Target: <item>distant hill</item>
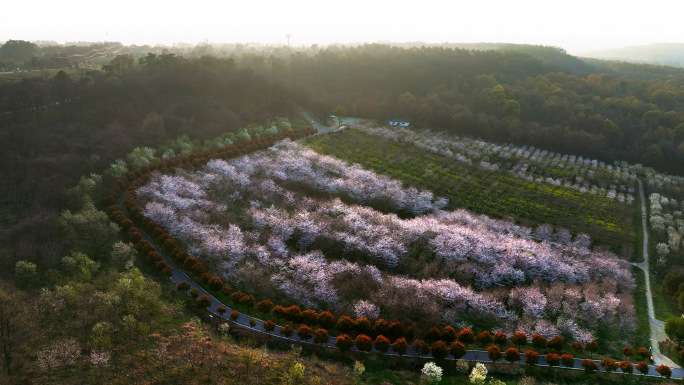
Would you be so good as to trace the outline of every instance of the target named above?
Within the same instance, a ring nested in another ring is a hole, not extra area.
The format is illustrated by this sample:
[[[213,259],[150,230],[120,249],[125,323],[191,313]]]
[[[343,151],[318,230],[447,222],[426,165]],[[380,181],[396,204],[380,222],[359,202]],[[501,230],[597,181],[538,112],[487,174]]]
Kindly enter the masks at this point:
[[[601,59],[612,60],[619,60],[638,63],[673,66],[684,67],[684,43],[660,43],[651,45],[635,46],[630,46],[616,49],[592,51],[579,54],[578,56]]]
[[[565,49],[553,46],[548,46],[524,44],[500,43],[427,43],[418,41],[414,42],[397,43],[393,42],[378,42],[404,48],[425,46],[426,47],[440,47],[456,49],[461,49],[481,51],[489,51],[493,50],[502,51],[511,51],[523,53],[540,60],[545,64],[555,67],[557,71],[575,75],[590,74],[595,72],[596,68],[578,58],[567,53]]]

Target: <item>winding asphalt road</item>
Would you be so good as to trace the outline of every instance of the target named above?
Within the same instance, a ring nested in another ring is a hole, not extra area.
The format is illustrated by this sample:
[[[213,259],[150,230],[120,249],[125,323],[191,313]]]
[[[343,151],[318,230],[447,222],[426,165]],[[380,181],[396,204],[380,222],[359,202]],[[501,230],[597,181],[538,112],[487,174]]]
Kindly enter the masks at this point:
[[[169,278],[176,284],[185,281],[189,283],[191,287],[188,291],[197,288],[200,295],[208,295],[211,299],[211,304],[208,308],[214,316],[229,320],[219,314],[216,310],[217,306],[222,306],[227,309],[226,314],[230,314],[234,310],[220,301],[201,287],[192,279],[170,258],[163,251],[151,237],[150,237],[141,229],[144,239],[150,242],[154,245],[156,250],[173,269],[173,275]],[[263,329],[263,320],[240,313],[238,319],[234,323],[253,330],[260,333],[266,333]],[[484,362],[492,362],[488,357],[486,351],[474,350],[468,350],[463,358],[467,361]],[[287,337],[280,334],[281,325],[277,325],[275,329],[274,333],[267,333],[273,337],[286,339],[295,342],[313,344],[312,340],[303,341],[296,337],[296,333],[291,337]],[[415,351],[409,346],[405,356],[418,357],[429,359],[433,358],[429,355],[421,355]],[[672,378],[678,378],[684,377],[684,369],[671,366],[672,370]],[[130,220],[130,216],[123,202],[123,196],[118,200],[118,205],[125,214]],[[328,341],[321,345],[331,348],[335,348],[334,343],[336,337],[330,337]],[[546,362],[544,356],[546,352],[541,351],[539,359],[539,366],[549,366]],[[655,366],[649,366],[648,376],[661,377],[655,370]],[[581,370],[581,363],[582,359],[576,357],[574,368],[567,368],[570,369]],[[652,303],[649,288],[649,316],[653,316]],[[252,318],[256,320],[256,325],[253,329],[248,323]],[[517,362],[524,365],[524,354],[521,352],[521,360]],[[388,355],[399,355],[390,348]],[[645,211],[643,207],[643,191],[639,182],[642,195],[642,209]],[[448,355],[447,360],[455,360],[454,356]],[[382,354],[373,347],[372,353]],[[358,351],[358,349],[354,346],[351,350]],[[645,248],[645,260],[647,254]],[[593,360],[598,364],[599,360]],[[599,364],[599,370],[603,370]],[[653,336],[653,327],[651,333]],[[635,368],[634,372],[638,373]]]
[[[293,102],[298,111],[304,119],[308,122],[310,122],[313,127],[317,129],[318,133],[326,133],[335,132],[339,130],[337,127],[330,127],[325,125],[321,123],[315,118],[309,112],[299,105]]]

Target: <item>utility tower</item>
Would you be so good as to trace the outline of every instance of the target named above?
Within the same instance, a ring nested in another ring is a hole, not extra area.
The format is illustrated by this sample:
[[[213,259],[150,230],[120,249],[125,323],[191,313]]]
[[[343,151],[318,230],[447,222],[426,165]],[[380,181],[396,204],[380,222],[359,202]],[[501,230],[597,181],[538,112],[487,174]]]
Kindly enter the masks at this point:
[[[288,47],[290,44],[290,38],[292,35],[290,34],[286,34],[287,41]]]

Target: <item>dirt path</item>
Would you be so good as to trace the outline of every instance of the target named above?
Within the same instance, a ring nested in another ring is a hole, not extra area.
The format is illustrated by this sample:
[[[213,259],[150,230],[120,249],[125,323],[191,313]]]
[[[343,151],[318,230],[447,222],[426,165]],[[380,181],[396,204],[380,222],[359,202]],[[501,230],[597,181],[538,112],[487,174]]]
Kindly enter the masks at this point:
[[[665,339],[666,335],[664,331],[664,321],[658,320],[655,316],[650,282],[648,246],[647,215],[645,205],[645,197],[643,185],[640,179],[637,179],[639,186],[639,192],[641,200],[643,238],[643,250],[644,262],[634,264],[645,272],[645,278],[647,301],[647,306],[650,328],[650,341],[653,355],[656,365],[661,364],[665,364],[673,368],[680,368],[677,364],[661,353],[658,346],[658,342]]]

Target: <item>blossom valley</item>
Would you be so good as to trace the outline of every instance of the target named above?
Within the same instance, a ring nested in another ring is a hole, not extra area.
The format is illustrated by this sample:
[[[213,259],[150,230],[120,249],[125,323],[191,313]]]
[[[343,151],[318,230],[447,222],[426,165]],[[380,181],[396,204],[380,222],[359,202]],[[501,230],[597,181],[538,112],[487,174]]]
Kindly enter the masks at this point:
[[[397,319],[429,326],[437,323],[514,332],[538,333],[548,338],[558,334],[584,342],[591,340],[600,328],[625,338],[635,331],[635,312],[632,296],[634,281],[625,262],[609,252],[590,249],[590,237],[545,224],[533,229],[461,210],[447,211],[448,200],[434,196],[430,191],[404,187],[399,181],[328,156],[321,155],[295,142],[283,141],[269,149],[228,161],[211,159],[205,167],[193,172],[177,170],[175,175],[154,174],[150,182],[136,191],[145,215],[161,226],[227,283],[258,296],[282,298],[288,302],[359,317]]]

